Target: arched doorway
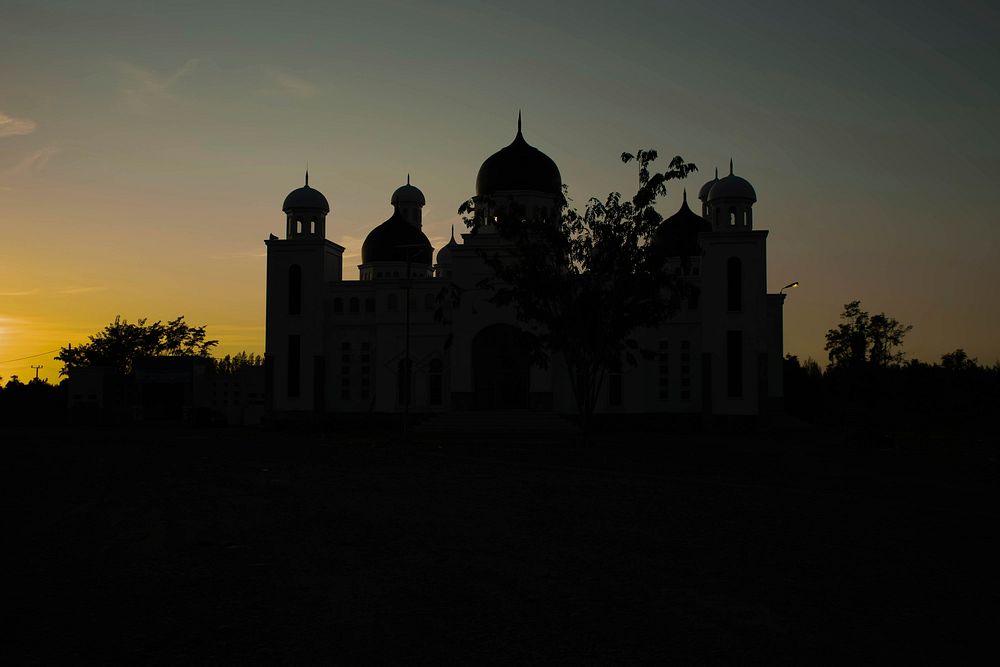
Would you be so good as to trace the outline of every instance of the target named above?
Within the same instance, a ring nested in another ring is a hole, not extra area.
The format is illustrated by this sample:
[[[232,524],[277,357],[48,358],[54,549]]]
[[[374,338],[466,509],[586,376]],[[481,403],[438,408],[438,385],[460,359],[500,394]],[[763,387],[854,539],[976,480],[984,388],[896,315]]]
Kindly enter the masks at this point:
[[[472,342],[472,368],[476,409],[507,409],[528,407],[528,399],[530,361],[523,339],[524,333],[516,327],[505,324],[495,324],[486,327],[476,334]]]

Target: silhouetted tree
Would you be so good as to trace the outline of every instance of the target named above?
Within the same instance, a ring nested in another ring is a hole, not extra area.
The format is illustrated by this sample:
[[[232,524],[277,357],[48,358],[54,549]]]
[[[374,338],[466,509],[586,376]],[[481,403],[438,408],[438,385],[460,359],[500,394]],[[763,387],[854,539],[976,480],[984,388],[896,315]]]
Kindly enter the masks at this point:
[[[103,366],[122,376],[131,374],[135,360],[143,357],[168,355],[210,358],[211,349],[219,341],[206,339],[206,326],[188,326],[182,315],[165,323],[158,321],[147,325],[147,319],[139,319],[134,325],[116,315],[115,320],[101,331],[89,337],[89,343],[74,347],[70,346],[61,348],[55,359],[64,362],[60,374],[65,375],[75,369],[96,366]]]
[[[872,315],[862,310],[860,301],[855,300],[845,305],[841,318],[845,321],[827,332],[825,349],[828,353],[831,366],[837,368],[855,368],[863,366],[882,368],[900,363],[904,354],[900,349],[905,336],[913,327],[909,325],[904,325],[883,313]]]
[[[954,351],[946,354],[941,357],[941,366],[945,369],[951,371],[968,371],[978,369],[977,360],[974,358],[969,358],[967,354],[961,347]]]
[[[258,354],[250,353],[246,351],[242,351],[234,355],[227,355],[221,359],[214,359],[214,368],[217,373],[229,375],[234,374],[243,369],[263,366],[264,361],[262,356]]]
[[[630,199],[623,199],[619,192],[611,192],[604,200],[590,199],[582,215],[570,207],[564,194],[558,220],[531,219],[521,211],[508,210],[495,226],[510,247],[484,255],[497,277],[487,283],[493,290],[492,303],[514,307],[518,319],[532,328],[536,363],[545,363],[553,352],[564,358],[579,412],[587,419],[594,411],[607,370],[624,362],[636,364],[636,354],[651,355],[630,338],[637,329],[655,326],[675,310],[684,294],[681,279],[663,270],[663,258],[651,242],[662,217],[654,208],[657,198],[665,195],[667,181],[684,178],[697,168],[679,156],[672,159],[664,172],[651,172],[650,165],[658,158],[655,150],[640,150],[636,154],[622,153],[622,163],[636,162],[638,169],[638,192]],[[458,210],[473,229],[487,220],[475,214],[475,201],[468,201]]]

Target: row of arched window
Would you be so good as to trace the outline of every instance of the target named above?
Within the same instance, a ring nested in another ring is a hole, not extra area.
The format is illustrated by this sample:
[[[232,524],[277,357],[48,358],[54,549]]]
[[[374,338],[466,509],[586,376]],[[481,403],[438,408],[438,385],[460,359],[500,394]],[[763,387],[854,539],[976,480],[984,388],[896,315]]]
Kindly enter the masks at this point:
[[[376,300],[374,296],[367,296],[363,300],[359,297],[334,297],[333,302],[333,312],[339,314],[345,313],[356,314],[363,312],[368,313],[376,313]],[[390,312],[399,312],[401,298],[393,292],[385,296],[385,311]],[[436,309],[437,303],[435,295],[431,293],[423,294],[423,310],[432,311]],[[417,310],[418,299],[415,294],[411,303],[411,311]]]
[[[287,236],[310,235],[317,235],[320,231],[320,221],[315,218],[308,219],[294,218],[289,216],[287,222]]]

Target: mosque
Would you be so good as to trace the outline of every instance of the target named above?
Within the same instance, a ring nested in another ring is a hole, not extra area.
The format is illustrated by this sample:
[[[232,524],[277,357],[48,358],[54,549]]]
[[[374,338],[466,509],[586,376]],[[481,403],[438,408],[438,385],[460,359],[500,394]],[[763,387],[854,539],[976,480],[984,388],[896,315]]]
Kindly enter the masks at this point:
[[[520,120],[514,141],[485,160],[478,171],[473,202],[482,223],[436,251],[421,228],[425,195],[408,181],[391,194],[392,215],[369,233],[362,246],[358,281],[343,278],[343,247],[325,238],[329,201],[307,181],[284,199],[285,235],[267,240],[265,392],[268,408],[281,413],[425,413],[479,410],[529,410],[571,414],[577,410],[566,369],[556,358],[544,368],[533,365],[518,343],[522,328],[512,309],[495,307],[480,281],[492,273],[482,255],[505,245],[497,229],[507,211],[519,210],[541,221],[558,215],[563,181],[555,161],[525,141]],[[766,230],[753,228],[754,187],[732,171],[729,175],[706,182],[699,192],[700,213],[690,209],[686,196],[679,210],[661,223],[656,242],[663,244],[666,271],[683,271],[697,289],[676,314],[657,328],[636,332],[635,339],[656,356],[611,370],[596,409],[600,413],[686,413],[753,416],[768,411],[782,400],[783,295],[766,293]]]

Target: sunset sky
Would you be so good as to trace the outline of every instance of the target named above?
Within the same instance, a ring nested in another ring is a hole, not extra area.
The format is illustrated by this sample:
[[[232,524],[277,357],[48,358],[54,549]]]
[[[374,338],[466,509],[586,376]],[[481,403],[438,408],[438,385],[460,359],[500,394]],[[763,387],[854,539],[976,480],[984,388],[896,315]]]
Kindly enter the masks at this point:
[[[553,2],[26,2],[2,0],[0,18],[0,376],[31,376],[30,364],[44,364],[42,375],[55,380],[60,365],[48,356],[8,361],[80,342],[115,318],[186,319],[221,341],[217,352],[264,351],[264,238],[283,233],[282,199],[302,182],[304,167],[332,205],[326,235],[346,248],[345,275],[355,277],[364,235],[390,215],[389,196],[410,175],[427,197],[423,226],[436,249],[446,241],[459,204],[472,194],[479,164],[513,138],[518,109],[523,110],[525,139],[555,159],[577,205],[611,191],[634,192],[634,170],[619,163],[619,153],[649,147],[696,162],[701,172],[674,186],[658,208],[666,216],[678,209],[684,184],[691,194],[728,162],[757,188],[754,227],[768,229],[768,290],[799,280],[785,307],[785,351],[826,362],[823,336],[849,300],[914,325],[905,347],[909,356],[931,361],[958,347],[989,364],[1000,358],[1000,128],[1000,12],[985,2],[925,3],[873,2]]]

